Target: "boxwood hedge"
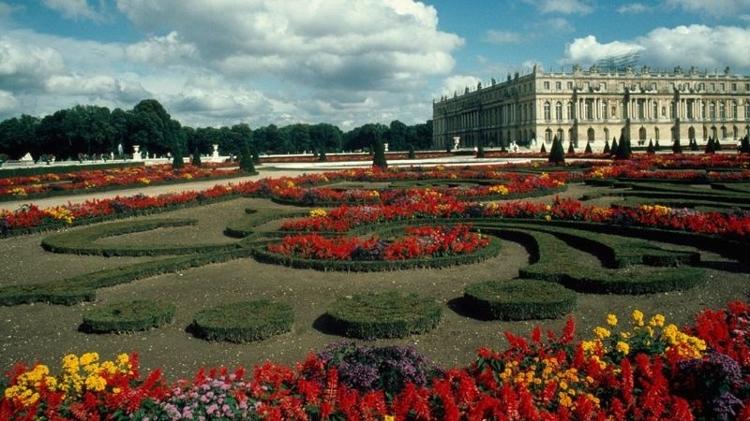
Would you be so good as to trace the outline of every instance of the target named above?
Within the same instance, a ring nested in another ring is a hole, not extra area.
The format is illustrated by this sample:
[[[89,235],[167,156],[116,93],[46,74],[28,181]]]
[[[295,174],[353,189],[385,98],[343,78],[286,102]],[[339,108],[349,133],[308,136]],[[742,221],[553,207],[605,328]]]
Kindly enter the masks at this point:
[[[82,330],[96,333],[119,332],[138,331],[158,327],[173,321],[175,310],[175,305],[148,300],[137,300],[113,303],[96,308],[85,313],[83,317]]]
[[[472,284],[465,288],[464,298],[468,307],[488,319],[519,320],[556,318],[572,311],[576,303],[576,293],[556,283],[529,279],[515,279],[499,281],[489,281]]]
[[[288,304],[263,300],[231,303],[222,305],[199,312],[195,315],[191,330],[194,335],[207,340],[224,341],[239,343],[263,340],[272,336],[290,331],[293,323],[293,310]]]
[[[380,293],[369,293],[340,298],[333,303],[326,314],[333,329],[343,336],[364,339],[387,338],[399,338],[426,332],[435,328],[441,319],[442,311],[440,305],[431,298],[422,297],[415,294],[402,294],[395,291],[389,291]]]

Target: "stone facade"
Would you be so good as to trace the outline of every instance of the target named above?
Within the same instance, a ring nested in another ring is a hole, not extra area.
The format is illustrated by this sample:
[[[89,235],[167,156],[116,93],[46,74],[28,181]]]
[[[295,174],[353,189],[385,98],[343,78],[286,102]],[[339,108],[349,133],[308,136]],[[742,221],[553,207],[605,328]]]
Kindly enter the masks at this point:
[[[536,67],[528,74],[511,77],[499,84],[493,79],[490,85],[454,94],[452,98],[445,97],[433,102],[433,146],[437,148],[453,147],[457,137],[461,148],[478,147],[480,140],[486,146],[508,145],[512,142],[527,144],[544,141],[549,143],[556,134],[566,142],[572,141],[577,146],[591,141],[594,148],[601,149],[606,139],[619,138],[621,134],[630,139],[633,146],[659,140],[662,146],[669,146],[676,137],[685,145],[690,138],[703,143],[711,136],[727,142],[739,139],[750,132],[750,77],[730,74],[729,69],[719,74],[700,72],[693,68],[687,71],[677,68],[671,73],[651,71],[647,66],[637,71],[603,71],[593,68],[586,71],[576,66],[571,73],[547,73]]]

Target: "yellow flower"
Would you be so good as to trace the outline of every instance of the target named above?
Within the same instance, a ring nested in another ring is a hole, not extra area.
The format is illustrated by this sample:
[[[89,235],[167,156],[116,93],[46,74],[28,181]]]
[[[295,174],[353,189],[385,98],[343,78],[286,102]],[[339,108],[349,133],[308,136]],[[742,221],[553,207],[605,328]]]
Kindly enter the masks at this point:
[[[97,391],[101,391],[105,389],[106,385],[106,380],[102,377],[98,375],[91,375],[86,378],[85,384],[87,389]]]
[[[650,325],[654,327],[661,327],[663,326],[665,321],[665,317],[661,314],[656,314],[650,319],[649,324]]]
[[[599,326],[594,329],[594,333],[600,340],[609,337],[611,334],[611,332],[605,328],[600,326]]]
[[[80,360],[80,364],[85,366],[93,363],[99,360],[99,356],[98,353],[93,352],[91,353],[86,353],[81,356]]]
[[[617,351],[621,352],[623,355],[627,355],[629,352],[630,348],[628,344],[624,342],[620,341],[621,342],[617,342],[616,347]]]
[[[552,219],[550,215],[545,215],[545,221],[549,221],[548,222],[552,220],[550,219]]]
[[[631,317],[632,317],[633,322],[639,326],[643,326],[643,322],[644,314],[640,311],[636,309],[632,313]]]
[[[616,315],[612,314],[608,314],[607,317],[607,324],[614,327],[615,326],[617,325],[618,321]]]
[[[391,415],[385,415],[383,421],[395,421],[395,416]]]
[[[494,185],[489,188],[489,191],[495,194],[505,195],[509,194],[509,189],[504,185]]]
[[[327,211],[325,209],[319,208],[315,208],[317,209],[312,209],[309,213],[310,217],[319,218],[325,217],[327,215]]]

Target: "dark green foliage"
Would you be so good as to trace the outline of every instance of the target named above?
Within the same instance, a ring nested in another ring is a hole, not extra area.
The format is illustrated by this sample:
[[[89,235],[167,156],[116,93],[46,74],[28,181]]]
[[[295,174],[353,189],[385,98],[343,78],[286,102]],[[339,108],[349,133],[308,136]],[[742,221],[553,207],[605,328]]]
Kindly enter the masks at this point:
[[[677,154],[681,154],[683,152],[679,137],[675,139],[674,139],[673,143],[672,148],[673,153]]]
[[[225,250],[236,248],[237,244],[192,244],[183,246],[175,245],[157,245],[149,244],[109,246],[97,244],[96,240],[108,237],[153,230],[158,228],[179,227],[197,224],[195,220],[189,219],[148,219],[150,220],[116,222],[108,224],[97,225],[77,230],[63,232],[46,237],[41,244],[44,249],[51,252],[85,255],[120,256],[152,256],[182,254],[187,254]]]
[[[184,161],[181,144],[174,143],[172,150],[173,160],[172,165],[173,169],[180,169],[184,167]]]
[[[722,149],[722,148],[721,144],[719,140],[715,138],[714,141],[714,150],[717,151],[721,151]]]
[[[620,140],[619,144],[615,150],[615,159],[621,160],[625,160],[629,159],[632,154],[632,152],[629,138],[624,136],[624,133],[621,133]]]
[[[712,154],[716,151],[713,138],[711,137],[709,137],[704,150],[704,153],[708,154]]]
[[[416,159],[416,154],[414,146],[411,144],[409,144],[408,149],[408,159]]]
[[[741,153],[750,153],[750,135],[747,135],[741,139],[741,141],[739,151]]]
[[[326,152],[324,147],[322,147],[319,152],[318,156],[318,160],[319,162],[323,162],[327,161],[327,159]]]
[[[237,238],[244,238],[252,234],[254,228],[258,226],[282,217],[299,217],[308,215],[308,212],[296,210],[290,210],[274,208],[262,208],[258,209],[245,209],[246,215],[234,221],[230,222],[224,230],[224,234],[230,237]]]
[[[546,154],[547,153],[545,144],[543,142],[542,145],[540,149],[540,153],[542,154]]]
[[[336,331],[340,334],[347,337],[366,339],[387,338],[399,338],[426,332],[435,328],[439,323],[442,312],[440,305],[432,299],[421,297],[415,294],[404,295],[394,291],[356,295],[350,298],[340,298],[328,310],[327,315]]]
[[[610,154],[611,150],[610,145],[608,140],[605,140],[605,145],[603,151],[604,154]]]
[[[291,307],[287,304],[263,300],[226,304],[202,311],[196,314],[190,329],[195,336],[208,340],[225,341],[240,343],[263,340],[272,336],[291,331],[294,315]]]
[[[518,279],[499,281],[488,281],[469,285],[465,290],[464,295],[468,307],[478,312],[483,318],[505,320],[522,320],[556,318],[572,311],[576,303],[576,293],[556,283],[536,280]]]
[[[564,164],[565,160],[564,152],[562,143],[560,139],[559,140],[555,135],[552,145],[550,153],[548,159],[549,162],[558,165]]]
[[[573,143],[573,141],[571,140],[568,147],[567,154],[571,154],[569,155],[575,154],[575,149]]]
[[[373,145],[373,167],[376,167],[380,169],[387,169],[388,166],[385,155],[385,148],[382,139],[376,139]]]
[[[202,166],[200,151],[196,148],[193,153],[192,156],[191,163],[193,166],[200,167]]]
[[[611,146],[610,155],[615,155],[617,152],[619,148],[617,140],[614,137]]]
[[[587,142],[584,153],[587,154],[591,154],[593,153],[591,145],[591,142],[588,142],[587,140]]]
[[[657,139],[654,146],[656,152],[657,152],[661,151],[661,147],[658,139]]]
[[[131,301],[114,303],[98,307],[84,314],[81,327],[83,331],[95,333],[122,332],[140,331],[158,327],[172,322],[175,312],[175,305],[146,300]]]
[[[694,139],[689,139],[689,144],[691,152],[692,151],[697,151],[699,150],[699,146],[696,139],[692,138]]]
[[[483,141],[482,143],[481,140],[478,146],[476,157],[479,158],[483,158],[485,157],[485,153],[483,145]]]
[[[251,174],[255,174],[256,172],[251,151],[250,152],[249,142],[246,140],[242,142],[239,159],[240,158],[239,165],[240,169],[247,173]]]
[[[651,139],[646,150],[647,154],[651,154],[649,155],[655,154],[656,151],[654,146],[653,139]]]
[[[2,169],[0,169],[0,179],[4,178],[26,176],[31,176],[43,174],[48,174],[52,173],[57,174],[66,173],[76,171],[81,171],[98,170],[144,166],[145,162],[121,162],[119,163],[110,163],[86,165],[74,165],[42,167]],[[66,192],[66,194],[70,194],[70,192]]]

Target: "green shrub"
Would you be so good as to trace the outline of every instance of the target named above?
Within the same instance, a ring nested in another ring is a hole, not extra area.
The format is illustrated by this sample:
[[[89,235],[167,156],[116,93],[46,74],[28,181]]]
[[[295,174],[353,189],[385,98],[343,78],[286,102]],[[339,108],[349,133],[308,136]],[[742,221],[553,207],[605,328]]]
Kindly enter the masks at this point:
[[[548,161],[557,165],[564,164],[565,160],[563,146],[561,140],[556,137],[555,135],[552,145]]]
[[[653,139],[651,139],[646,150],[647,154],[655,154],[656,151],[654,146]]]
[[[510,320],[521,320],[555,318],[568,313],[576,306],[576,293],[556,283],[535,280],[519,279],[501,281],[487,281],[470,285],[465,289],[464,297],[469,307],[476,310],[484,317],[489,319]]]
[[[382,169],[386,169],[388,165],[386,160],[384,142],[379,139],[374,142],[373,147],[374,148],[373,153],[373,166]]]
[[[170,245],[96,245],[96,240],[108,237],[153,230],[158,228],[181,227],[196,224],[197,220],[187,219],[152,219],[150,220],[115,222],[114,223],[98,225],[51,235],[45,238],[41,244],[44,249],[51,252],[85,255],[120,256],[151,256],[181,254],[189,254],[201,252],[209,252],[236,248],[237,244],[193,244],[184,246]]]
[[[256,174],[253,157],[249,146],[248,141],[243,139],[240,146],[240,157],[239,168],[245,172],[249,174]]]
[[[605,145],[603,151],[604,154],[610,154],[611,151],[610,146],[608,139],[606,140],[605,141]]]
[[[682,153],[682,147],[680,143],[680,139],[679,138],[675,138],[673,142],[672,149],[673,153],[678,154]]]
[[[739,150],[741,154],[742,153],[750,153],[750,135],[746,135],[746,136],[742,138]]]
[[[83,331],[99,333],[138,331],[159,327],[165,324],[171,323],[174,317],[175,305],[146,300],[131,301],[114,303],[96,308],[84,314],[82,327]]]
[[[567,154],[574,154],[575,152],[573,141],[571,140],[569,143],[569,148],[568,146]]]
[[[408,159],[412,160],[415,159],[416,159],[416,154],[415,149],[413,144],[409,144],[408,149]]]
[[[426,332],[435,328],[439,323],[442,312],[440,305],[432,299],[421,297],[415,294],[404,295],[394,291],[379,293],[370,293],[341,298],[333,304],[327,313],[335,330],[343,336],[364,339],[387,338],[399,338]]]
[[[584,153],[587,154],[591,154],[593,153],[591,145],[591,142],[587,141],[587,142]]]
[[[613,140],[611,146],[610,154],[612,155],[616,154],[619,148],[617,140],[613,137]]]
[[[279,218],[294,217],[299,217],[309,215],[305,211],[281,209],[277,208],[261,208],[257,209],[245,209],[246,214],[240,218],[229,223],[225,229],[224,234],[230,237],[237,238],[244,238],[250,235],[254,232],[254,228]]]
[[[193,152],[191,159],[191,163],[193,166],[200,167],[202,166],[201,156],[200,155],[200,151],[196,148]]]
[[[542,145],[540,149],[540,153],[542,154],[546,154],[547,153],[545,144],[543,142]]]
[[[286,304],[263,300],[226,304],[202,311],[195,315],[191,329],[195,336],[208,340],[221,340],[238,343],[257,341],[290,331],[293,323],[293,312],[291,307]]]
[[[621,160],[626,160],[631,158],[632,152],[629,138],[624,136],[624,134],[621,134],[620,141],[615,151],[615,158]]]

